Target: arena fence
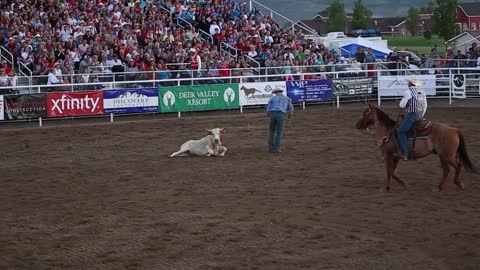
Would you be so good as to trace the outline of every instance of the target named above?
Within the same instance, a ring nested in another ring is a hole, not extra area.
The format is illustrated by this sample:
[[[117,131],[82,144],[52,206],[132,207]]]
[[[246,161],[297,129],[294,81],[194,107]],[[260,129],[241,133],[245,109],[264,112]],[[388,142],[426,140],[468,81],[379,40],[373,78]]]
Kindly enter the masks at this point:
[[[151,113],[159,114],[176,113],[180,117],[183,112],[191,112],[221,110],[237,110],[242,114],[246,108],[265,107],[274,89],[282,89],[292,100],[295,105],[304,109],[311,104],[331,104],[339,108],[342,102],[374,100],[380,105],[383,100],[399,99],[408,88],[407,79],[414,75],[423,82],[422,88],[430,98],[446,98],[451,105],[454,99],[476,98],[480,97],[480,70],[476,68],[449,68],[451,69],[423,70],[367,70],[356,72],[353,76],[351,71],[335,72],[318,72],[294,74],[282,74],[250,76],[239,76],[208,78],[216,83],[205,82],[199,85],[194,82],[206,78],[183,78],[172,80],[152,80],[109,82],[112,87],[104,89],[97,83],[83,83],[59,85],[35,85],[36,92],[0,95],[0,122],[23,121],[37,121],[42,127],[42,121],[70,117],[74,118],[106,116],[113,122],[116,116]],[[11,91],[12,88],[1,87],[1,91]],[[137,87],[124,87],[133,84]],[[183,80],[188,83],[182,85]]]

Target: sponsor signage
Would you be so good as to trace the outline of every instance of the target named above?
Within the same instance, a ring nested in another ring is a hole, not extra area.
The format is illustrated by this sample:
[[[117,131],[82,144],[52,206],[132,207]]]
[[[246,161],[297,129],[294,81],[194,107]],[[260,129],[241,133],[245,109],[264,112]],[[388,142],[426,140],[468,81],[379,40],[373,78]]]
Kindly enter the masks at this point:
[[[261,105],[268,104],[269,99],[272,95],[272,90],[277,89],[282,89],[284,94],[286,94],[286,81],[280,82],[271,82],[249,83],[241,83],[239,86],[239,101],[241,106],[256,105]]]
[[[150,88],[146,89],[131,89],[109,90],[103,91],[104,112],[109,114],[110,113],[131,113],[154,112],[158,112],[158,90],[155,88]]]
[[[466,98],[466,78],[465,74],[453,74],[452,85],[452,96],[455,98]]]
[[[409,90],[408,85],[408,80],[411,76],[400,75],[398,76],[379,76],[378,81],[378,92],[379,96],[402,96],[406,90]],[[425,91],[426,95],[436,95],[436,79],[435,75],[416,75],[416,79],[417,78],[422,81],[422,86],[418,87]]]
[[[286,83],[287,95],[291,98],[293,103],[302,102],[314,102],[327,101],[332,99],[332,80],[303,80],[301,81],[287,81]]]
[[[368,78],[362,77],[364,78],[349,78],[333,79],[333,87],[337,95],[352,95],[371,94],[373,89],[373,78]]]
[[[43,118],[47,117],[47,94],[25,94],[23,95],[4,95],[4,115],[7,120],[34,119],[42,117]]]
[[[102,91],[90,91],[86,92],[69,92],[47,93],[47,116],[50,117],[79,116],[96,115],[103,114],[103,95]]]
[[[238,88],[238,84],[222,84],[218,85],[185,86],[173,87],[159,87],[159,112],[199,111],[206,110],[226,109],[239,108]]]

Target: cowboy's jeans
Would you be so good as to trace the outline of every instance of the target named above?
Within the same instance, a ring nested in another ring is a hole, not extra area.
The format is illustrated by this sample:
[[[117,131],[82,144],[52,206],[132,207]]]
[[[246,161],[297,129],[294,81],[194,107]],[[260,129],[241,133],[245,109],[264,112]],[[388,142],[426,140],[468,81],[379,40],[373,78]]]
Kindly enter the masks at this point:
[[[409,130],[413,127],[416,121],[422,118],[422,113],[420,112],[409,112],[405,117],[403,121],[397,130],[396,129],[397,132],[399,143],[402,153],[404,156],[408,156],[409,150],[408,138],[408,134]]]
[[[275,151],[279,150],[283,134],[284,124],[285,113],[278,111],[273,111],[269,113],[270,118],[269,139],[269,146],[271,150]]]

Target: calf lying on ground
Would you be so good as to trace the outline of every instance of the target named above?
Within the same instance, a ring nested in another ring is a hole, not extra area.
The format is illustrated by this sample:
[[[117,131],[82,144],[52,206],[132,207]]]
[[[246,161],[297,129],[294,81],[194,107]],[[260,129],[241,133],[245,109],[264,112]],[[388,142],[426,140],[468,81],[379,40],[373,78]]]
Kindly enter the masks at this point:
[[[191,155],[204,156],[224,156],[227,149],[225,146],[222,146],[221,139],[221,135],[225,133],[224,128],[215,128],[210,130],[206,129],[208,133],[207,136],[199,140],[190,140],[184,143],[180,148],[180,150],[171,154],[170,157]]]

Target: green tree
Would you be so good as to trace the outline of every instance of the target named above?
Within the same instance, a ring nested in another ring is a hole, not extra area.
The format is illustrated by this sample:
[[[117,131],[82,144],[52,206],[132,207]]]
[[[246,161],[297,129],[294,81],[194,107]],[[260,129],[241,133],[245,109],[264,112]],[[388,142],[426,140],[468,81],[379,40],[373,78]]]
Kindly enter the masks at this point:
[[[452,37],[455,33],[456,13],[456,9],[458,5],[457,0],[432,0],[433,12],[433,28],[434,32],[444,39],[445,41]]]
[[[414,36],[418,33],[420,22],[420,16],[419,9],[413,6],[409,8],[406,22],[406,26],[407,30],[411,33],[412,36]]]
[[[362,2],[362,0],[355,0],[354,3],[353,13],[352,24],[352,28],[353,30],[362,29],[367,29],[369,26],[372,13]]]
[[[331,32],[344,32],[346,27],[346,20],[344,4],[342,0],[332,0],[331,4],[328,9],[328,31]]]
[[[433,38],[432,37],[432,32],[429,30],[425,30],[423,34],[424,38],[429,39]]]

